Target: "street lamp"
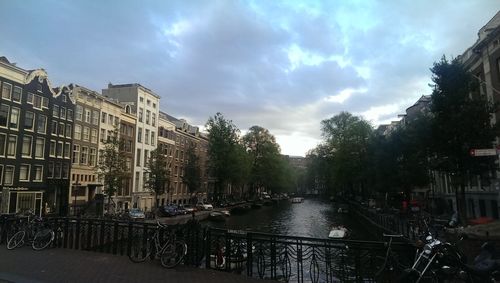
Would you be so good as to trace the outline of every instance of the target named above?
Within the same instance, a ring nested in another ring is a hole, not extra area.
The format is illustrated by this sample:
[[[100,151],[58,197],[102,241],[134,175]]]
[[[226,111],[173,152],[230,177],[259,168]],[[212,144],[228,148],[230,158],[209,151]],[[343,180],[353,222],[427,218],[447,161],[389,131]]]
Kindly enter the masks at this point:
[[[73,211],[73,215],[76,216],[76,211],[77,195],[77,188],[81,185],[77,180],[76,182],[72,184],[73,188],[72,193],[73,191],[74,196]]]

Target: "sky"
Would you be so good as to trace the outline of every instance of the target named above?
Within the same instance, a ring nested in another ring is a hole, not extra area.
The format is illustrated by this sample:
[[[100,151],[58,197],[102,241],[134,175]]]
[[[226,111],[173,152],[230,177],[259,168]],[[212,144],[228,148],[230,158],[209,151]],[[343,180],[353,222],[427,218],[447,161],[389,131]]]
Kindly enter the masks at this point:
[[[43,0],[0,0],[2,19],[0,26],[0,54],[24,69],[45,68],[53,85],[75,83],[97,91],[106,88],[107,84],[138,83],[151,89],[161,97],[160,109],[193,125],[204,126],[208,118],[220,112],[244,133],[254,124],[266,128],[275,136],[283,154],[302,156],[322,141],[320,122],[344,111],[363,117],[375,127],[394,120],[423,95],[430,94],[430,67],[444,55],[451,58],[460,55],[477,40],[477,33],[500,9],[499,0],[453,0],[318,1],[310,0],[262,1],[116,0]]]

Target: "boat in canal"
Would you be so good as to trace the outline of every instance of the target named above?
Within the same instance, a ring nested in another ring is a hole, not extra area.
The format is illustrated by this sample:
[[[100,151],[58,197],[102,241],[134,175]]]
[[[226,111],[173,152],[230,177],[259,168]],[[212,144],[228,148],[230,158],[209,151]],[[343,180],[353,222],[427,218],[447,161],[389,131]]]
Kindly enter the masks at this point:
[[[225,213],[220,211],[212,211],[214,212],[210,212],[208,219],[211,221],[218,222],[222,222],[226,221],[226,217],[227,217]]]
[[[340,226],[336,226],[332,227],[329,233],[329,236],[327,237],[334,239],[343,239],[348,237],[349,235],[349,230],[345,227],[341,225]]]
[[[303,202],[303,198],[301,197],[295,197],[291,199],[291,202],[294,203],[301,203]]]

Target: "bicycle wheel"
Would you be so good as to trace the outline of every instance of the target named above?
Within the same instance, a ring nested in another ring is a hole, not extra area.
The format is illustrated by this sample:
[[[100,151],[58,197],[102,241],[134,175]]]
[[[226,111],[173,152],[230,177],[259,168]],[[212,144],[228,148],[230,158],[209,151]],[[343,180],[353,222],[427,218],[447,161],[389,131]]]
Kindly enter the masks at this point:
[[[147,257],[151,254],[151,245],[149,239],[145,239],[141,237],[137,237],[132,240],[131,249],[130,253],[129,258],[132,262],[137,263],[145,261]]]
[[[178,265],[183,259],[187,252],[187,244],[182,241],[175,241],[172,245],[172,243],[167,244],[167,245],[163,250],[160,256],[161,265],[167,268],[172,268]]]
[[[22,246],[24,243],[24,239],[26,232],[23,230],[17,232],[8,239],[7,245],[7,249],[10,250]]]
[[[35,234],[32,245],[33,250],[42,250],[49,246],[55,238],[55,234],[53,230],[49,228],[45,228],[40,230]]]

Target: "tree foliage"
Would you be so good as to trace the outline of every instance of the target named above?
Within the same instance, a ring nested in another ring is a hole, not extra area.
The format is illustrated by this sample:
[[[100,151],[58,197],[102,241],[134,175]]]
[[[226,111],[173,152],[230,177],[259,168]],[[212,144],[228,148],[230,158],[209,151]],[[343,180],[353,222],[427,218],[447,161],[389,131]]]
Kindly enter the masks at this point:
[[[170,180],[170,173],[168,167],[168,160],[161,150],[158,148],[151,151],[150,156],[146,164],[145,172],[147,175],[147,179],[145,185],[147,189],[155,194],[155,207],[158,207],[158,195],[165,193],[165,188],[168,184]]]
[[[118,131],[119,130],[115,129],[111,138],[104,142],[104,149],[99,150],[99,160],[96,167],[96,170],[99,177],[103,182],[103,188],[104,192],[108,197],[108,203],[111,203],[111,199],[119,188],[123,186],[123,182],[128,178],[130,178],[130,168],[127,168],[127,159],[125,153],[120,150],[122,141],[119,140]]]

